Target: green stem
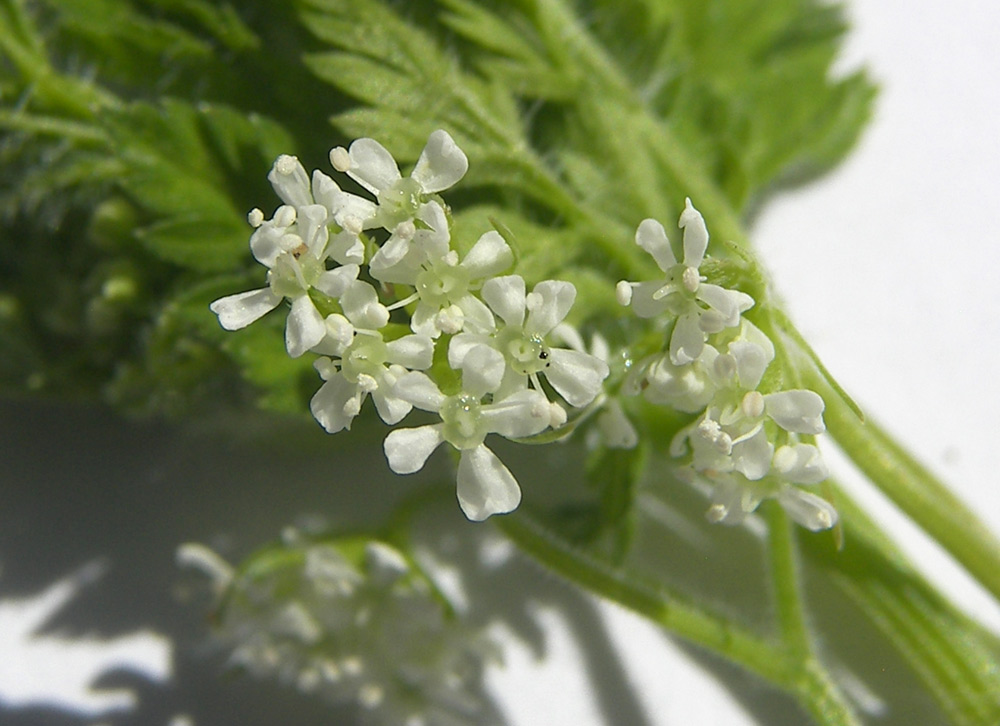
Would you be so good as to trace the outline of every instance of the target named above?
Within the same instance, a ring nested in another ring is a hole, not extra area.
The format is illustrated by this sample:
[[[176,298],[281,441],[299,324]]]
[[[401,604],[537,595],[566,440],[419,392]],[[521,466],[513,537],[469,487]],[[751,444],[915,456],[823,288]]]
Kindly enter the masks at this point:
[[[810,656],[811,650],[808,631],[803,612],[797,553],[789,520],[783,509],[775,501],[767,503],[765,514],[768,524],[769,549],[777,619],[785,647],[799,660],[805,660]]]
[[[849,404],[834,391],[826,378],[811,366],[802,372],[803,382],[821,394],[827,403],[824,417],[830,433],[844,451],[875,485],[946,550],[996,598],[1000,601],[1000,543],[973,511],[876,424],[870,420],[862,422]]]
[[[797,665],[783,649],[723,617],[710,614],[661,587],[644,587],[627,577],[554,536],[523,510],[515,515],[499,518],[498,525],[522,550],[548,568],[587,590],[639,613],[664,628],[710,651],[725,657],[786,690],[793,688],[798,675]]]

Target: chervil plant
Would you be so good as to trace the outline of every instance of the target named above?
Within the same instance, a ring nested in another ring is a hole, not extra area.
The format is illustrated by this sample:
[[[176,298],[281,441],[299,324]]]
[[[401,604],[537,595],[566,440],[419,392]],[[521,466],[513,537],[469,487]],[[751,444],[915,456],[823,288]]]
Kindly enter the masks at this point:
[[[360,710],[384,724],[475,724],[495,718],[482,691],[483,668],[497,651],[478,619],[438,583],[434,564],[449,558],[419,537],[420,520],[446,500],[448,524],[496,534],[575,586],[639,613],[666,631],[737,666],[795,703],[818,724],[863,725],[906,712],[905,698],[867,682],[871,656],[855,643],[874,638],[916,691],[926,724],[1000,723],[1000,644],[925,580],[881,528],[840,486],[821,454],[831,440],[995,597],[1000,597],[1000,545],[968,509],[859,409],[819,360],[776,298],[745,230],[746,218],[775,186],[822,172],[845,157],[868,116],[874,89],[864,72],[838,77],[829,69],[845,27],[837,8],[819,0],[763,4],[732,0],[426,0],[297,0],[292,3],[125,3],[109,16],[102,0],[3,0],[0,4],[0,197],[6,217],[0,332],[7,346],[1,375],[7,390],[96,395],[129,411],[190,417],[238,411],[236,427],[265,417],[268,440],[299,457],[312,456],[291,416],[328,435],[330,507],[365,483],[340,474],[349,458],[399,474],[399,493],[370,490],[389,513],[268,544],[234,568],[200,544],[182,547],[182,561],[208,573],[217,597],[213,621],[233,667]],[[706,562],[707,576],[693,579],[684,562]]]

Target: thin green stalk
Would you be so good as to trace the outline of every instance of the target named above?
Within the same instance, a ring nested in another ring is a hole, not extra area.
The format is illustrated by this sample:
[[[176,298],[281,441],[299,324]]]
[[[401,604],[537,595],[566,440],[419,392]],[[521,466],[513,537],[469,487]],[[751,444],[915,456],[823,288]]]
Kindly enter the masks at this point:
[[[797,552],[789,520],[783,509],[774,502],[769,502],[765,512],[768,523],[769,550],[777,618],[784,645],[795,658],[803,661],[810,657],[811,649],[803,608]]]

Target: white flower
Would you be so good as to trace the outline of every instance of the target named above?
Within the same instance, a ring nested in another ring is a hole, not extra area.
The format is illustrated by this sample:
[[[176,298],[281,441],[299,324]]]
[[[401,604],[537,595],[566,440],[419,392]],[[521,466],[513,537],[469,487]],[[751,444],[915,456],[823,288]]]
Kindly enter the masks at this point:
[[[392,155],[374,139],[366,138],[356,139],[347,150],[340,146],[330,151],[330,159],[334,168],[347,174],[379,199],[377,213],[366,222],[366,227],[380,227],[395,233],[402,225],[411,227],[421,206],[429,196],[451,187],[464,176],[468,168],[468,159],[445,130],[437,130],[431,134],[410,176],[403,178]],[[403,236],[407,236],[406,229],[402,229]]]
[[[701,355],[707,335],[738,325],[741,313],[754,305],[753,299],[744,293],[705,283],[698,269],[703,261],[708,241],[708,233],[702,216],[688,199],[678,225],[684,229],[683,245],[684,253],[683,261],[678,263],[663,226],[654,219],[645,219],[636,231],[636,243],[650,254],[666,276],[666,280],[632,283],[621,281],[616,290],[619,303],[631,305],[639,317],[650,318],[669,313],[676,318],[669,345],[670,360],[675,365],[683,365],[695,360]]]
[[[710,521],[727,524],[740,524],[750,512],[754,511],[763,499],[775,498],[789,516],[798,524],[812,531],[819,531],[831,528],[838,520],[836,509],[825,499],[802,489],[795,484],[816,484],[828,477],[828,471],[817,447],[810,444],[795,443],[781,447],[775,452],[771,475],[761,480],[750,480],[738,473],[709,472],[708,477],[714,484],[711,505],[706,514]]]
[[[257,222],[258,226],[250,241],[251,250],[257,261],[268,268],[267,287],[220,298],[210,305],[210,309],[217,314],[222,328],[236,330],[247,326],[278,306],[285,298],[291,302],[285,333],[286,347],[290,356],[298,357],[321,341],[326,331],[322,316],[308,293],[314,288],[332,297],[337,297],[342,290],[343,269],[351,269],[357,277],[357,264],[331,270],[326,270],[329,237],[326,207],[312,203],[298,209],[288,204],[278,208],[272,220],[262,222],[259,215],[251,214],[251,222]]]
[[[344,191],[328,176],[316,169],[313,173],[311,183],[303,166],[295,156],[279,155],[267,177],[274,190],[286,205],[293,207],[300,212],[305,207],[316,204],[321,205],[327,212],[325,226],[335,224],[342,229],[329,242],[329,256],[340,264],[359,263],[364,262],[364,247],[358,236],[366,224],[377,212],[377,206],[370,201]]]
[[[371,394],[380,417],[388,424],[397,424],[412,408],[411,404],[394,393],[396,379],[411,371],[430,368],[433,357],[433,341],[426,336],[410,335],[386,342],[378,329],[388,321],[388,311],[378,302],[375,290],[366,283],[354,280],[340,299],[345,315],[333,314],[325,319],[326,337],[312,350],[332,356],[318,358],[314,365],[325,382],[311,399],[310,408],[314,416],[327,432],[333,433],[350,428],[366,397]]]
[[[462,510],[471,521],[482,521],[494,514],[510,512],[520,504],[521,492],[514,476],[484,443],[486,436],[492,432],[508,438],[521,438],[539,433],[549,426],[553,416],[552,404],[538,391],[525,389],[492,403],[481,403],[486,391],[469,387],[463,375],[464,390],[457,395],[445,396],[431,379],[422,373],[412,372],[398,378],[395,388],[396,395],[420,409],[438,413],[442,423],[392,431],[385,440],[384,449],[390,468],[398,474],[409,474],[420,470],[432,452],[442,443],[447,442],[461,452],[457,475],[457,495]]]
[[[544,281],[537,284],[531,293],[527,295],[523,277],[512,275],[488,280],[482,287],[481,296],[505,324],[498,328],[493,326],[479,333],[465,332],[456,335],[450,342],[448,356],[451,368],[463,370],[463,375],[490,375],[488,389],[497,391],[497,398],[505,398],[515,391],[526,388],[530,379],[535,389],[540,390],[539,375],[544,375],[549,384],[572,406],[579,407],[589,403],[602,391],[602,382],[609,374],[608,364],[598,358],[585,352],[552,346],[546,338],[563,320],[574,302],[576,291],[571,283],[559,281]],[[479,368],[478,363],[489,360],[490,366]]]

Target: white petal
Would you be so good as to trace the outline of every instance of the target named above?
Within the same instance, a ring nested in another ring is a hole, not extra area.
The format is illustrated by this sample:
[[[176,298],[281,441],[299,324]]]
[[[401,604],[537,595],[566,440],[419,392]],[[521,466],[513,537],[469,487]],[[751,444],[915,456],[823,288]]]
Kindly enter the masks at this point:
[[[809,485],[818,483],[824,480],[829,476],[829,472],[818,448],[812,444],[799,444],[782,446],[775,453],[773,459],[773,467],[785,480],[793,483]]]
[[[320,170],[316,169],[312,175],[312,198],[316,204],[321,204],[327,209],[330,216],[333,216],[339,195],[344,194],[334,180]]]
[[[356,385],[348,381],[337,372],[325,382],[313,396],[310,402],[310,409],[313,415],[327,432],[333,434],[345,429],[349,429],[356,413],[347,405],[349,401],[358,397],[359,392]]]
[[[548,280],[537,284],[528,299],[531,303],[524,329],[528,335],[534,335],[545,336],[565,318],[574,303],[577,291],[571,282]]]
[[[370,265],[372,272],[387,270],[400,263],[411,249],[412,239],[404,236],[393,234],[376,252],[373,256]],[[416,261],[411,267],[415,267],[420,261]]]
[[[325,294],[338,299],[343,295],[351,284],[357,279],[360,269],[358,264],[347,264],[322,273],[313,286]]]
[[[412,405],[408,402],[403,400],[384,390],[384,382],[379,384],[379,388],[372,392],[372,398],[374,402],[378,413],[381,419],[388,425],[394,425],[403,419],[412,409]]]
[[[520,489],[513,475],[485,445],[480,445],[473,449],[462,451],[457,473],[457,496],[463,512],[471,521],[483,521],[492,515],[510,512],[517,508],[521,499]]]
[[[454,336],[449,343],[448,356],[449,365],[452,369],[457,370],[461,368],[465,358],[473,347],[480,346],[490,347],[491,339],[486,336],[470,333],[463,333]]]
[[[808,390],[791,390],[771,394],[764,396],[767,414],[782,428],[793,433],[812,434],[819,434],[826,430],[821,416],[825,407],[823,399],[815,392]]]
[[[326,247],[329,236],[329,230],[326,223],[328,214],[324,206],[317,204],[309,204],[298,209],[298,231],[310,254],[317,259],[325,258]]]
[[[293,300],[290,313],[286,322],[285,335],[286,349],[290,356],[294,358],[298,357],[317,344],[323,339],[326,333],[326,326],[324,320],[308,295],[301,295]]]
[[[429,368],[432,363],[434,348],[434,343],[429,337],[421,335],[407,335],[386,344],[387,360],[391,363],[400,365],[407,369],[422,370]]]
[[[698,299],[706,303],[711,308],[719,313],[719,318],[723,327],[732,327],[738,324],[743,298],[753,299],[739,292],[728,290],[717,285],[702,283],[695,294]],[[710,329],[706,328],[706,332],[718,332],[718,329]]]
[[[311,195],[309,178],[304,168],[297,158],[293,156],[282,154],[276,160],[268,175],[268,179],[277,194],[286,204],[297,207],[313,204],[313,200]]]
[[[598,417],[597,422],[607,447],[611,448],[632,449],[638,444],[638,433],[625,414],[618,400],[613,398],[608,400],[605,411]]]
[[[450,234],[446,215],[441,205],[434,201],[421,205],[417,217],[428,225],[430,229],[417,228],[410,243],[418,248],[425,260],[436,260],[445,256],[450,251]]]
[[[526,290],[523,278],[517,275],[511,275],[489,279],[484,284],[481,291],[481,296],[494,312],[498,315],[509,325],[521,326],[524,319]]]
[[[425,193],[435,193],[451,187],[463,177],[468,169],[468,159],[449,134],[443,130],[436,130],[431,135],[411,175],[421,186]]]
[[[237,330],[245,327],[277,307],[284,298],[274,293],[269,286],[261,289],[253,290],[224,297],[212,302],[209,309],[218,316],[220,324],[225,330]]]
[[[350,146],[349,153],[351,161],[351,167],[346,173],[352,178],[376,196],[388,188],[401,177],[397,164],[388,151],[375,140],[368,138],[356,139]]]
[[[548,381],[555,389],[571,406],[580,407],[589,403],[602,391],[602,381],[609,375],[609,368],[607,364],[594,356],[573,350],[553,348],[549,350],[549,364],[543,371]]]
[[[766,351],[753,342],[736,340],[729,344],[728,349],[729,353],[736,362],[736,373],[739,378],[740,387],[746,390],[755,390],[772,358],[774,353],[769,357]]]
[[[635,239],[636,243],[653,257],[661,271],[666,272],[677,263],[664,228],[659,222],[653,219],[645,219],[640,224],[636,232]]]
[[[534,435],[547,428],[551,419],[551,404],[542,392],[532,389],[522,389],[496,402],[483,406],[480,410],[481,417],[487,423],[488,431],[510,438],[519,438]]]
[[[778,500],[789,516],[800,525],[812,531],[816,532],[828,529],[834,526],[838,519],[838,514],[835,508],[826,500],[809,492],[805,492],[792,485],[783,489],[778,496]]]
[[[442,424],[414,428],[396,429],[389,433],[384,442],[384,451],[391,469],[398,474],[409,474],[421,470],[429,456],[443,441],[441,433]]]
[[[774,446],[768,441],[766,431],[762,428],[749,439],[733,445],[732,454],[733,468],[744,475],[747,479],[758,480],[764,477],[770,469]]]
[[[364,262],[364,245],[356,234],[346,231],[341,231],[331,238],[328,249],[330,257],[341,265],[360,264]]]
[[[688,364],[698,358],[704,348],[705,336],[699,324],[699,315],[692,313],[688,313],[678,318],[671,336],[669,350],[671,361],[676,365]]]
[[[460,265],[470,273],[470,279],[477,280],[495,276],[512,266],[514,260],[512,251],[506,242],[498,232],[492,230],[482,235],[466,255]]]
[[[739,524],[745,519],[747,512],[742,505],[743,494],[742,487],[733,478],[727,477],[718,481],[712,493],[712,503],[706,513],[706,517],[710,522],[731,525]]]
[[[373,286],[363,281],[355,280],[347,288],[340,300],[345,315],[356,327],[371,330],[377,330],[385,326],[389,319],[389,310],[379,302],[377,293]]]
[[[630,285],[632,309],[638,317],[645,318],[657,317],[667,310],[666,297],[656,298],[655,295],[666,283],[655,281],[647,281]]]
[[[690,199],[686,199],[686,206],[680,217],[678,226],[684,230],[684,264],[689,267],[699,267],[706,251],[709,237],[703,216],[692,205]]]
[[[416,334],[433,338],[439,337],[442,331],[437,327],[437,315],[440,309],[438,306],[421,299],[418,303],[411,316],[410,325],[412,331]]]
[[[495,392],[499,386],[506,368],[506,363],[502,353],[488,346],[482,345],[477,345],[470,348],[463,358],[461,366],[462,374],[462,386],[465,391],[480,399],[486,394]]]
[[[435,412],[439,411],[445,400],[444,396],[433,381],[425,374],[421,372],[411,372],[398,378],[393,388],[395,395],[423,410]]]
[[[456,302],[464,316],[464,329],[479,333],[486,334],[496,329],[496,322],[492,312],[483,302],[471,294],[466,294]]]

